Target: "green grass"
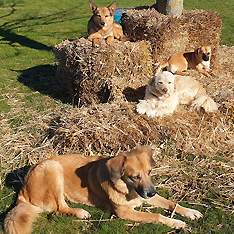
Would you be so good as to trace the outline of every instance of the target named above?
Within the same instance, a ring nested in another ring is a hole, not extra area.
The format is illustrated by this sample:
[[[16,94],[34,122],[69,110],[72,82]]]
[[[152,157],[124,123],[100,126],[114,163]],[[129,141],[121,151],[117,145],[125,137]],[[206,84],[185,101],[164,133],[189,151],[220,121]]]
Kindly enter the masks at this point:
[[[65,108],[70,99],[66,91],[53,80],[56,72],[56,62],[52,50],[53,46],[68,38],[74,39],[82,36],[87,35],[87,22],[91,15],[88,5],[88,1],[76,0],[62,0],[58,1],[52,0],[2,0],[0,4],[0,120],[9,119],[8,123],[13,131],[19,131],[20,127],[27,124],[27,121],[41,114],[52,113],[59,108]],[[176,232],[172,229],[163,225],[147,224],[143,224],[132,226],[125,225],[133,223],[123,220],[113,219],[112,221],[87,223],[75,222],[73,217],[44,213],[34,225],[35,229],[33,233],[226,233],[233,233],[234,225],[234,219],[233,214],[224,212],[216,208],[215,205],[209,205],[209,201],[203,201],[209,207],[194,206],[190,206],[198,209],[204,213],[204,218],[197,221],[191,221],[178,215],[176,218],[181,219],[187,222],[189,226],[189,230]],[[234,45],[234,20],[233,16],[234,8],[234,1],[226,0],[184,0],[184,9],[195,9],[216,10],[221,16],[223,20],[223,26],[221,38],[221,44]],[[5,182],[1,183],[5,175],[0,174],[0,233],[4,233],[2,225],[6,214],[14,203],[18,192],[21,185],[17,176],[9,173]],[[154,0],[142,1],[144,0],[118,0],[118,7],[133,7],[141,5],[149,5],[154,3]],[[91,213],[93,219],[109,219],[112,215],[97,208],[84,207]],[[112,2],[101,0],[99,1],[93,1],[98,5],[108,5]],[[169,197],[168,191],[159,191],[162,195]],[[4,137],[5,132],[1,131],[0,137]],[[154,210],[159,213],[166,214],[161,210]],[[36,128],[32,131],[41,131]],[[16,184],[11,182],[17,180]]]
[[[185,203],[181,203],[181,205],[200,210],[205,216],[199,220],[191,221],[179,215],[173,217],[185,221],[188,225],[188,229],[176,231],[164,225],[140,223],[135,223],[128,221],[119,219],[115,217],[112,218],[112,214],[109,213],[97,208],[84,206],[85,205],[69,205],[72,207],[78,207],[89,211],[92,216],[91,219],[96,221],[86,222],[81,221],[71,216],[66,216],[59,214],[44,212],[33,225],[33,233],[36,234],[43,233],[47,234],[52,233],[60,234],[67,233],[71,234],[80,233],[101,233],[105,234],[110,233],[162,233],[187,233],[202,234],[206,233],[229,234],[233,233],[234,223],[234,216],[222,211],[212,206],[203,207],[196,205],[189,205]],[[7,198],[6,196],[19,189],[19,182],[15,188],[5,188],[0,194],[2,198],[6,197],[0,206],[0,210],[2,209],[5,211],[0,215],[0,219],[3,220],[7,212],[12,207],[3,207],[7,204],[13,204],[16,197],[16,192]],[[150,212],[156,212],[170,217],[170,215],[161,209],[155,209]],[[165,197],[169,197],[168,191],[164,190],[158,190],[159,194]],[[0,233],[3,233],[1,229],[0,226]],[[204,204],[208,202],[203,201]]]
[[[225,45],[232,46],[234,45],[234,19],[233,15],[234,9],[234,1],[230,0],[184,0],[184,7],[186,10],[199,9],[209,10],[213,10],[219,13],[223,21],[222,27],[221,40],[221,44]]]

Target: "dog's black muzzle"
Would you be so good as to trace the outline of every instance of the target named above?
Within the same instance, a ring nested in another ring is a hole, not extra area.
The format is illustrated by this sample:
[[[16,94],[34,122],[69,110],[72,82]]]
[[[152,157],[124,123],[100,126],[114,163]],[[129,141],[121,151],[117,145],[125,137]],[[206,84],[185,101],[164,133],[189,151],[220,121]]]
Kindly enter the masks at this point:
[[[103,27],[105,26],[105,22],[100,22],[100,26]]]
[[[155,187],[150,186],[147,190],[140,186],[141,187],[136,188],[136,191],[142,198],[147,199],[151,198],[152,197],[156,194],[156,192],[154,188]]]
[[[209,55],[203,53],[202,58],[204,61],[209,61]]]

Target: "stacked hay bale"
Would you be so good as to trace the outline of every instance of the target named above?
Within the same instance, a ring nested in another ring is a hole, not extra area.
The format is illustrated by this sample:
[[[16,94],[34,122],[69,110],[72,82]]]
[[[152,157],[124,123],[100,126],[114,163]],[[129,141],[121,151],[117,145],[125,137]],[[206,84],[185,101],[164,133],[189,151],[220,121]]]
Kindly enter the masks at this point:
[[[111,46],[106,44],[105,42],[98,46],[93,46],[91,42],[83,38],[73,41],[65,40],[54,48],[55,55],[59,62],[56,78],[69,88],[72,96],[75,98],[79,98],[79,100],[74,100],[74,104],[87,105],[93,103],[103,103],[118,100],[128,99],[130,93],[133,92],[139,93],[137,89],[147,84],[149,79],[152,75],[152,63],[150,43],[143,41],[131,43],[129,42],[123,43],[116,41],[113,42]],[[141,98],[144,96],[144,92],[140,92]]]
[[[136,40],[147,40],[151,42],[154,61],[159,62],[165,60],[174,53],[184,51],[194,50],[201,46],[211,44],[215,46],[213,53],[213,64],[216,65],[216,60],[217,48],[219,44],[222,21],[220,16],[216,12],[212,11],[197,10],[187,11],[184,10],[182,16],[168,16],[161,14],[153,8],[152,9],[134,10],[127,10],[123,15],[121,19],[125,33],[128,36]]]
[[[52,137],[52,144],[62,153],[71,150],[79,150],[113,153],[133,147],[138,144],[148,144],[162,147],[167,152],[172,150],[175,155],[183,154],[206,155],[220,152],[233,155],[233,119],[234,93],[233,48],[222,46],[218,46],[221,26],[221,20],[218,14],[214,12],[198,11],[185,11],[181,17],[171,17],[160,14],[154,9],[146,10],[129,10],[122,18],[124,26],[130,36],[137,40],[147,40],[141,41],[124,43],[115,41],[111,46],[104,43],[99,46],[93,46],[92,43],[83,38],[75,41],[65,41],[55,47],[54,52],[59,62],[57,77],[63,83],[69,85],[71,92],[79,97],[81,104],[86,104],[78,109],[72,109],[63,114],[57,116],[48,123],[48,135]],[[220,106],[220,113],[209,114],[200,114],[181,105],[173,115],[160,118],[149,118],[136,112],[136,101],[144,97],[144,87],[152,76],[154,61],[161,61],[173,53],[183,50],[194,49],[204,44],[211,44],[216,45],[214,53],[216,60],[216,75],[211,78],[205,76],[193,69],[187,71],[187,75],[191,75],[203,85],[207,92]]]
[[[189,11],[184,11],[182,16],[168,16],[161,14],[153,8],[149,9],[137,10],[128,10],[123,15],[121,20],[125,31],[127,35],[137,41],[125,43],[114,41],[110,47],[105,42],[98,46],[93,46],[91,42],[83,38],[72,41],[67,40],[54,47],[54,53],[59,62],[56,78],[63,84],[68,86],[75,105],[88,105],[92,103],[104,103],[127,98],[127,100],[136,101],[144,97],[144,88],[137,89],[142,87],[148,83],[148,79],[152,76],[153,68],[155,62],[160,62],[164,60],[174,53],[185,50],[193,50],[203,45],[211,44],[215,45],[211,62],[211,68],[217,71],[217,54],[220,37],[220,32],[222,24],[221,18],[216,12],[199,10]]]

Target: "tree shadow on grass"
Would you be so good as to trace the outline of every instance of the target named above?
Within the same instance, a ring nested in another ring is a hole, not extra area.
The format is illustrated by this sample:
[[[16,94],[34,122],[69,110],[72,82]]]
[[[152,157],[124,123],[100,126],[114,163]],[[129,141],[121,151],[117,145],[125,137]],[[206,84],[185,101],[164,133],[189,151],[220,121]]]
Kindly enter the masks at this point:
[[[9,30],[5,30],[1,28],[0,29],[0,37],[2,37],[1,41],[9,41],[10,44],[17,43],[21,44],[20,45],[34,49],[50,51],[52,50],[52,47],[46,45],[30,39],[24,36],[18,35],[14,33]]]
[[[34,49],[50,51],[54,48],[52,46],[48,46],[44,44],[31,39],[23,35],[20,35],[12,31],[19,29],[18,30],[24,29],[23,30],[26,34],[32,30],[37,30],[41,26],[49,26],[51,27],[59,23],[70,22],[75,22],[78,20],[86,20],[87,16],[81,16],[77,15],[75,7],[58,12],[50,12],[48,9],[47,15],[43,14],[35,16],[29,15],[23,16],[23,18],[17,18],[10,21],[6,20],[0,27],[0,38],[1,36],[0,42],[13,46],[14,43],[18,43],[22,46],[28,47]],[[20,10],[16,8],[17,3],[13,3],[10,7],[11,8],[10,12],[4,15],[0,16],[0,20],[10,16],[15,16],[16,18],[19,14],[18,11]],[[0,7],[2,5],[0,2]],[[45,34],[46,36],[50,35]]]
[[[18,81],[20,82],[31,89],[40,92],[41,94],[45,94],[48,95],[53,98],[59,100],[64,103],[71,103],[71,97],[68,89],[57,82],[55,78],[56,74],[57,66],[47,65],[40,65],[42,66],[33,67],[25,70],[17,71],[18,72],[22,74],[18,76]]]

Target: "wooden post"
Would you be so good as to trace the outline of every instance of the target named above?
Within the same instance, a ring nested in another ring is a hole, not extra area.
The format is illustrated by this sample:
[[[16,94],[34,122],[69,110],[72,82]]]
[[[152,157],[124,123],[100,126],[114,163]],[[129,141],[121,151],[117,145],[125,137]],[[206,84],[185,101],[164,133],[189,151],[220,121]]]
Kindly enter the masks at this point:
[[[156,6],[157,4],[157,9],[160,13],[168,15],[180,15],[182,14],[183,6],[183,0],[157,0]]]

